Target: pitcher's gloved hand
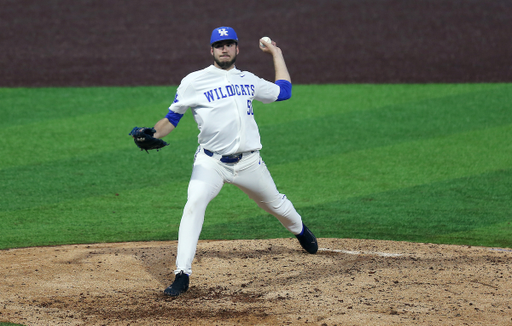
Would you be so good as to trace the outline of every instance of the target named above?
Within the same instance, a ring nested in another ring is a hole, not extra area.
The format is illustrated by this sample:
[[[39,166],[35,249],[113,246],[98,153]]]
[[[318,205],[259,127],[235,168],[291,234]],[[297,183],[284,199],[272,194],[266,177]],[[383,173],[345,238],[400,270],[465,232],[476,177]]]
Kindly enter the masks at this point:
[[[142,150],[146,150],[149,154],[148,150],[156,149],[157,151],[162,148],[170,145],[161,139],[152,137],[156,132],[155,128],[138,127],[134,127],[132,131],[128,134],[133,137],[135,144]]]

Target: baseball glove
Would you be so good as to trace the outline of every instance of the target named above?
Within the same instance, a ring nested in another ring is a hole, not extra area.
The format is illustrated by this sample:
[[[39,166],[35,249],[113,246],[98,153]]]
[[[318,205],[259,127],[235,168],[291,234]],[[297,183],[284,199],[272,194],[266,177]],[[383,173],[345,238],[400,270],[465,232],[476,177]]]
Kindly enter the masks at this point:
[[[128,134],[134,138],[135,143],[141,150],[146,150],[147,153],[149,153],[148,150],[156,149],[157,151],[162,148],[170,145],[161,139],[152,137],[156,131],[154,128],[138,127],[134,127],[132,131]]]

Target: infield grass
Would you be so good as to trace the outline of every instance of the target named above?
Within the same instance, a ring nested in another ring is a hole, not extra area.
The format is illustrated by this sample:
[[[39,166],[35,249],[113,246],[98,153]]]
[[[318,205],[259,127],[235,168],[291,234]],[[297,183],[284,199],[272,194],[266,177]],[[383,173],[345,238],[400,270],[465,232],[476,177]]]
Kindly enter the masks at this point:
[[[512,84],[427,84],[421,85],[295,85],[292,100],[266,105],[255,103],[255,116],[260,127],[263,146],[262,155],[280,191],[290,198],[308,225],[318,237],[358,238],[507,247],[512,245]],[[0,177],[2,184],[0,204],[0,248],[82,243],[161,240],[175,240],[186,196],[198,131],[190,111],[185,115],[177,129],[164,139],[171,144],[161,151],[148,154],[138,151],[128,133],[135,126],[151,126],[165,115],[174,97],[175,87],[99,87],[95,88],[0,88],[0,125],[3,131]],[[208,207],[201,239],[245,239],[287,237],[291,236],[276,219],[263,212],[236,187],[227,185]]]

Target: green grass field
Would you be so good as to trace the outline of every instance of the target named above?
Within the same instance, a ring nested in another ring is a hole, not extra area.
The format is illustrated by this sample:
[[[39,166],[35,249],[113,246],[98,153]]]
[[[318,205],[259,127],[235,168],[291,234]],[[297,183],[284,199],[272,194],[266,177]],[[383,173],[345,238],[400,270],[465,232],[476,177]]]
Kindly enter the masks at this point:
[[[512,84],[429,84],[421,85],[295,85],[292,100],[266,105],[255,103],[255,116],[259,124],[264,148],[262,154],[280,191],[286,194],[318,237],[357,238],[508,247],[512,246]],[[164,139],[171,144],[161,151],[148,154],[137,149],[128,133],[135,126],[151,126],[165,115],[174,97],[175,87],[101,87],[95,88],[0,88],[0,125],[3,131],[0,177],[2,184],[0,203],[0,248],[85,243],[176,239],[197,140],[197,128],[190,111],[185,115],[177,129]],[[276,219],[261,210],[236,187],[227,185],[208,207],[202,239],[244,239],[290,237]]]

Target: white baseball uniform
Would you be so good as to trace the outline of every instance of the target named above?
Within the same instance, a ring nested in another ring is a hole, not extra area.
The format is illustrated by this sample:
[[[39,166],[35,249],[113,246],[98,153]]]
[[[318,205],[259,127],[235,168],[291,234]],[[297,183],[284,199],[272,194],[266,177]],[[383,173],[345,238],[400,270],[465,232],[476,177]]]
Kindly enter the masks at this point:
[[[243,191],[263,209],[274,216],[291,232],[296,235],[302,231],[302,219],[286,196],[279,193],[271,176],[259,153],[261,145],[258,127],[255,121],[252,103],[254,99],[266,103],[276,101],[280,92],[280,86],[260,78],[249,72],[236,69],[224,70],[212,65],[204,69],[192,73],[185,77],[178,88],[174,102],[169,108],[171,114],[183,115],[190,107],[200,132],[198,138],[199,147],[195,155],[193,170],[188,189],[188,199],[184,209],[179,231],[177,260],[175,273],[182,271],[190,275],[192,271],[191,267],[204,220],[205,211],[208,204],[220,191],[225,182],[234,184]],[[237,163],[224,163],[223,155],[229,161],[234,156],[242,155]]]

